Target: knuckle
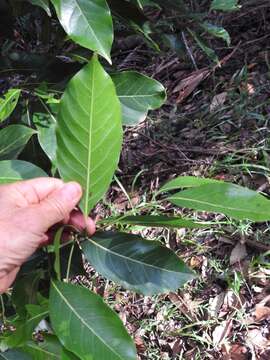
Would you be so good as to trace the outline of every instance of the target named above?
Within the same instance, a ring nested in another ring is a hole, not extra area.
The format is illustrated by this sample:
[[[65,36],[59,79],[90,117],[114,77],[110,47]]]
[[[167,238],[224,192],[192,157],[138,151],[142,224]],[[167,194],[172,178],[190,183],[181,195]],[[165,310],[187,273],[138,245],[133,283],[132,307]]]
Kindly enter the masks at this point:
[[[64,208],[63,204],[56,199],[47,199],[46,201],[48,206],[51,211],[55,212],[61,220],[67,217],[68,217],[69,213],[65,207]]]

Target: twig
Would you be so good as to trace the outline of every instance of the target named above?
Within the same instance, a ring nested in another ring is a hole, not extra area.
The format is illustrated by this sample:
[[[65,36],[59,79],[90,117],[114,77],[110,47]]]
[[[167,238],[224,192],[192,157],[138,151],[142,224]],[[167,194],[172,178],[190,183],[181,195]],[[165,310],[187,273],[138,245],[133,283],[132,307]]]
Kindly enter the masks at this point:
[[[182,31],[181,33],[183,41],[189,56],[192,62],[195,69],[196,70],[198,70],[198,68],[192,52],[192,51],[189,46],[184,32]]]

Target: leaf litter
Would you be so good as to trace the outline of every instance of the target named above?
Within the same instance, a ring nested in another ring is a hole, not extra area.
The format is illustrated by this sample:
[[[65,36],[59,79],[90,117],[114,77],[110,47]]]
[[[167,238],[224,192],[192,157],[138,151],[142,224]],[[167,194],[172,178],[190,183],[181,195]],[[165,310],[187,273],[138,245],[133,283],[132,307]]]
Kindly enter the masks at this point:
[[[214,226],[193,230],[184,229],[172,230],[156,228],[125,227],[125,230],[140,234],[150,239],[157,239],[176,251],[183,260],[199,274],[199,278],[173,293],[151,297],[146,297],[126,291],[103,279],[88,265],[88,277],[76,279],[98,293],[117,311],[133,337],[137,348],[139,360],[175,359],[194,360],[214,359],[231,360],[270,359],[270,249],[268,224],[251,224],[247,222],[236,222],[224,216],[175,208],[166,203],[162,208],[149,207],[157,189],[166,181],[180,175],[207,176],[221,180],[231,181],[270,195],[269,176],[269,156],[267,141],[270,131],[268,127],[270,105],[269,101],[270,87],[264,42],[260,41],[266,30],[270,31],[270,8],[265,13],[263,31],[258,16],[251,16],[243,9],[239,13],[224,15],[224,24],[232,33],[233,49],[221,50],[219,56],[224,62],[210,74],[209,65],[195,48],[194,56],[199,70],[194,71],[192,64],[182,61],[172,53],[156,55],[150,51],[142,57],[145,45],[141,44],[135,52],[128,50],[115,55],[120,70],[134,68],[161,81],[168,90],[168,101],[162,109],[151,113],[147,121],[125,131],[124,146],[117,176],[129,196],[115,183],[107,194],[106,204],[99,204],[95,211],[102,217],[113,214],[121,215],[127,210],[142,214],[170,214],[186,216],[197,221],[211,222]],[[147,67],[145,55],[149,59]]]

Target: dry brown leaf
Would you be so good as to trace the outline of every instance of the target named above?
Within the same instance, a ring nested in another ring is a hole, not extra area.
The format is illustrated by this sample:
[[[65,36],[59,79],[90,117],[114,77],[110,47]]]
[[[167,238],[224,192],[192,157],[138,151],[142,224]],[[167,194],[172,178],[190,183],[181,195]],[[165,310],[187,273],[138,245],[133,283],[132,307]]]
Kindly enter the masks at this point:
[[[208,311],[211,317],[217,317],[222,306],[224,302],[225,296],[225,292],[222,292],[215,297],[216,298],[211,298],[209,301],[209,306]]]
[[[212,338],[214,346],[216,347],[220,347],[230,333],[232,328],[232,319],[224,321],[222,323],[215,328],[212,334]]]
[[[235,246],[231,253],[230,258],[230,265],[235,265],[233,264],[237,263],[246,258],[247,254],[247,252],[246,245],[241,243],[242,242],[238,242]]]
[[[192,72],[187,78],[181,80],[179,84],[174,88],[173,93],[179,92],[179,95],[176,101],[176,103],[180,103],[192,93],[202,81],[206,79],[209,75],[211,71],[207,68],[204,68],[197,71]]]
[[[270,345],[270,340],[269,340],[265,337],[263,335],[260,329],[255,328],[253,329],[248,331],[246,342],[247,340],[247,343],[256,348],[263,349],[265,349],[269,347]]]
[[[146,349],[143,339],[138,335],[136,335],[134,340],[138,353],[143,353]]]
[[[136,194],[132,196],[131,199],[131,203],[134,207],[139,204],[140,200],[140,196],[137,194]]]
[[[122,321],[125,326],[127,322],[127,315],[125,311],[123,310],[121,310],[118,314],[118,315]]]
[[[196,321],[197,321],[195,310],[197,308],[198,304],[193,302],[191,299],[185,299],[178,295],[178,294],[170,292],[168,296],[170,300],[181,312],[183,314],[191,319],[191,320]]]
[[[221,353],[222,351],[222,360],[248,360],[248,351],[246,347],[242,345],[237,343],[233,344],[226,343],[222,345]]]
[[[210,112],[214,112],[216,110],[225,103],[227,96],[227,92],[223,92],[214,96],[210,105]]]
[[[265,320],[270,319],[270,307],[266,304],[269,304],[269,295],[262,300],[262,301],[256,305],[255,309],[252,313],[252,316],[248,319],[247,323],[250,324],[254,323],[255,322],[259,322]]]
[[[194,269],[195,269],[198,268],[196,269],[200,268],[201,265],[203,261],[203,258],[200,256],[193,256],[190,261],[190,267]]]
[[[223,305],[219,314],[220,318],[233,310],[242,308],[242,303],[241,301],[232,290],[228,290],[225,295]],[[244,304],[244,301],[243,302]]]
[[[266,287],[268,283],[270,284],[269,280],[270,280],[269,272],[268,272],[269,270],[262,267],[260,270],[254,273],[255,272],[251,271],[250,270],[249,277],[252,282],[253,283],[259,286]]]
[[[172,348],[172,355],[175,356],[179,354],[180,354],[180,352],[183,348],[183,343],[182,339],[177,339],[173,345]]]
[[[256,91],[253,84],[249,83],[242,83],[240,87],[243,90],[247,92],[249,96],[253,95]]]
[[[255,309],[254,318],[255,316],[255,321],[260,321],[265,320],[269,318],[270,318],[270,307],[266,306],[263,306],[258,304]]]
[[[248,352],[247,348],[240,344],[233,344],[230,350],[229,354],[230,356],[230,360],[247,360],[248,358]]]

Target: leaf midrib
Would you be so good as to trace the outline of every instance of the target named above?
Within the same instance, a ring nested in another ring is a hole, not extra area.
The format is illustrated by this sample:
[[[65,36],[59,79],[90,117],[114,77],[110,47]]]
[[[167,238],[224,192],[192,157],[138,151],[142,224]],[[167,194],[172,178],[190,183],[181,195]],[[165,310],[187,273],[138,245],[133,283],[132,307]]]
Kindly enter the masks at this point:
[[[38,314],[26,320],[25,324],[24,325],[27,323],[32,321],[42,316],[43,317],[46,315],[50,314],[49,313],[48,311],[44,311],[44,312]]]
[[[5,353],[0,353],[0,357],[2,357],[3,359],[10,360],[3,354]]]
[[[9,360],[5,355],[4,353],[0,353],[0,359],[2,357],[4,359]]]
[[[138,94],[134,94],[130,95],[119,95],[120,100],[122,98],[135,98],[133,97],[137,98],[144,97],[142,98],[149,97],[154,97],[158,94],[144,94],[136,95]]]
[[[11,147],[25,138],[29,137],[29,138],[35,133],[34,129],[33,132],[29,131],[28,133],[26,132],[19,137],[15,139],[15,140],[4,147],[0,149],[0,157],[4,152],[4,154],[11,148],[13,148]],[[18,145],[15,150],[19,147],[21,147]]]
[[[20,91],[18,88],[16,92],[15,90],[13,94],[12,92],[10,95],[10,97],[6,98],[3,103],[1,107],[0,105],[0,112],[3,111],[4,108],[7,104],[12,98],[17,96],[17,94],[21,92]]]
[[[54,353],[46,350],[47,349],[42,348],[42,347],[30,344],[27,344],[27,346],[36,350],[42,352],[46,354],[48,354],[58,359],[61,359],[61,357]]]
[[[68,301],[68,300],[61,292],[56,285],[54,281],[52,281],[52,284],[62,299],[71,310],[78,318],[102,343],[108,348],[121,360],[121,358],[115,351],[115,350],[105,343],[101,337],[90,327],[88,323],[84,321],[84,320],[77,312]]]
[[[131,261],[139,264],[142,265],[156,269],[157,269],[160,271],[164,271],[170,273],[179,274],[179,272],[171,270],[170,270],[146,263],[123,255],[109,249],[101,245],[89,238],[86,240],[92,243],[96,246],[102,249],[103,251],[108,252],[118,257],[120,257],[126,260],[127,261]]]
[[[105,54],[105,56],[106,54],[107,56],[106,51],[103,46],[102,44],[96,35],[94,30],[93,29],[84,13],[81,8],[79,4],[78,0],[75,0],[75,2],[79,10],[86,22],[91,34],[92,34],[99,46]]]
[[[192,198],[181,197],[179,196],[177,197],[173,196],[168,198],[165,200],[171,201],[176,200],[180,200],[189,201],[195,203],[199,203],[204,205],[208,205],[219,209],[231,210],[241,212],[249,213],[258,214],[258,212],[259,211],[244,210],[246,209],[233,207],[228,206],[224,207],[226,206],[219,205],[205,201],[199,200],[195,200]],[[259,214],[265,215],[265,212],[259,212]]]
[[[93,118],[94,93],[94,87],[95,83],[94,79],[95,71],[95,59],[93,62],[93,67],[91,77],[91,85],[90,104],[89,119],[88,148],[87,169],[86,168],[87,174],[86,184],[85,197],[85,202],[84,215],[87,216],[88,214],[88,204],[89,204],[88,200],[90,188],[90,170],[92,157],[92,153],[91,149],[92,145],[92,136]]]

